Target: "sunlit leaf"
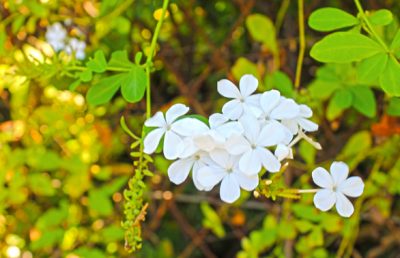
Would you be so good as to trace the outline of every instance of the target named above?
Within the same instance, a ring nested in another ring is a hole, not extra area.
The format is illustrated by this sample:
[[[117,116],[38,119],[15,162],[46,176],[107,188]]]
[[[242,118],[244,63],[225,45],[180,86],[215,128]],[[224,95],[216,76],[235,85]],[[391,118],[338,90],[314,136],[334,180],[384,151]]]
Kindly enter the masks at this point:
[[[330,31],[342,28],[353,26],[359,24],[359,20],[352,15],[340,9],[328,7],[324,8],[321,8],[313,12],[310,16],[308,22],[309,26],[314,29],[320,31]]]
[[[351,32],[337,32],[327,36],[313,46],[310,53],[311,56],[318,61],[322,62],[343,63],[348,63],[356,61],[360,61],[381,52],[386,52],[378,43],[366,36],[359,34]]]

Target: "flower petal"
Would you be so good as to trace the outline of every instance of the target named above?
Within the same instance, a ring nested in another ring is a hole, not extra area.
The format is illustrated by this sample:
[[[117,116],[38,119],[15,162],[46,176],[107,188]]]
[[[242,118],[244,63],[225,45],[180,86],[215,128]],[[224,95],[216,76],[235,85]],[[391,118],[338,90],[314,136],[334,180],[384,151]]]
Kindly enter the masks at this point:
[[[209,129],[207,125],[199,120],[194,118],[182,118],[184,119],[180,119],[172,124],[170,129],[179,135],[184,136],[190,136],[208,131]]]
[[[174,104],[174,105],[170,107],[166,113],[166,121],[168,124],[172,124],[176,119],[185,114],[189,111],[189,107],[188,107],[183,104],[177,103],[179,104]]]
[[[244,115],[239,121],[242,126],[243,126],[244,130],[243,134],[248,140],[251,144],[258,144],[257,140],[258,140],[260,132],[260,127],[259,123],[256,118],[250,115]]]
[[[298,116],[300,111],[299,108],[298,104],[297,104],[291,99],[281,99],[280,103],[271,111],[270,117],[273,119],[280,119],[278,120],[285,119],[292,119]]]
[[[187,157],[194,155],[197,151],[198,153],[199,149],[197,145],[192,137],[187,137],[183,139],[181,143],[182,145],[181,151],[178,155],[179,158],[189,158]]]
[[[297,120],[291,119],[293,120],[282,120],[281,122],[293,135],[297,134],[299,129],[298,125]]]
[[[228,203],[232,203],[237,200],[240,196],[240,188],[239,184],[236,179],[236,177],[232,174],[228,174],[223,178],[220,189],[220,196],[221,200]]]
[[[144,152],[148,154],[152,154],[157,148],[161,139],[165,132],[166,131],[162,128],[157,128],[157,129],[150,131],[146,136],[144,140]]]
[[[211,188],[218,184],[224,177],[227,173],[220,167],[214,166],[204,166],[198,170],[198,176],[197,178],[200,184],[206,188]]]
[[[164,140],[164,146],[163,151],[165,158],[171,160],[176,159],[181,152],[183,147],[183,140],[176,134],[172,131],[170,130],[166,132]]]
[[[298,118],[297,121],[301,128],[308,132],[313,132],[318,130],[318,124],[315,123],[310,120],[303,118]]]
[[[336,208],[340,216],[345,217],[349,217],[353,214],[354,210],[354,208],[352,204],[348,199],[349,198],[345,197],[342,193],[336,193]]]
[[[287,158],[288,159],[293,159],[293,153],[291,148],[283,144],[278,144],[276,149],[274,153],[276,157],[277,157],[279,161],[281,161]]]
[[[239,155],[247,151],[251,148],[249,143],[248,142],[242,135],[234,134],[230,137],[229,137],[225,143],[225,148],[230,154],[235,155]]]
[[[228,98],[240,98],[241,96],[241,94],[238,88],[230,81],[226,79],[223,79],[217,82],[217,89],[219,93],[220,94],[225,97]]]
[[[267,149],[259,147],[258,146],[256,150],[258,156],[266,170],[273,173],[279,171],[281,167],[281,164],[277,158]]]
[[[212,128],[218,127],[227,122],[228,120],[228,118],[222,114],[218,113],[213,113],[215,114],[210,115],[209,120],[210,128],[214,129]]]
[[[219,126],[219,127],[215,129],[219,134],[224,136],[227,138],[228,138],[234,134],[242,134],[244,130],[242,125],[239,122],[235,121],[231,121]]]
[[[360,197],[363,192],[364,188],[364,184],[361,178],[357,176],[353,176],[353,177],[348,178],[338,186],[338,190],[344,194],[351,197]]]
[[[327,188],[331,189],[332,188],[334,183],[331,176],[326,169],[322,168],[323,167],[319,167],[315,169],[314,169],[312,173],[312,178],[315,184],[323,188]]]
[[[257,145],[266,147],[276,145],[281,142],[285,139],[285,134],[280,123],[275,121],[272,121],[263,127],[257,139]]]
[[[342,162],[334,162],[331,164],[330,171],[331,175],[335,186],[339,186],[341,183],[345,181],[348,176],[349,170],[349,168],[346,163]]]
[[[313,200],[315,207],[322,211],[326,211],[332,208],[336,201],[336,196],[335,192],[332,191],[327,189],[321,189],[314,195],[314,199]]]
[[[273,108],[275,108],[278,104],[280,100],[280,92],[276,90],[271,90],[263,93],[260,98],[260,104],[263,110],[266,115],[269,115]]]
[[[247,191],[251,191],[255,189],[258,185],[259,183],[259,179],[258,175],[250,176],[248,176],[244,174],[240,171],[236,171],[232,173],[235,175],[238,182],[241,188]]]
[[[246,175],[250,176],[258,174],[261,169],[261,162],[257,153],[255,150],[251,149],[243,154],[240,159],[239,162],[239,167],[242,172]]]
[[[258,86],[258,82],[257,78],[252,75],[248,74],[242,76],[239,83],[240,87],[240,91],[241,95],[245,98],[249,96],[254,92],[255,92]]]
[[[307,105],[301,104],[300,106],[299,104],[300,112],[300,116],[302,117],[309,118],[311,117],[313,113],[311,109]]]
[[[197,190],[202,191],[209,191],[211,190],[213,186],[211,187],[206,187],[201,184],[199,180],[199,179],[202,175],[199,172],[202,167],[204,167],[204,165],[200,165],[199,166],[200,162],[195,162],[195,163],[192,169],[192,176],[193,182]]]
[[[242,115],[243,111],[243,104],[238,100],[234,99],[224,104],[222,111],[225,116],[233,120],[236,120]]]
[[[158,111],[150,118],[146,120],[145,125],[147,127],[163,127],[166,123],[164,116],[162,112]]]
[[[211,152],[210,153],[210,158],[216,163],[223,168],[226,168],[227,164],[228,165],[230,158],[230,156],[228,152],[224,150],[220,149],[216,149]]]
[[[169,166],[168,171],[168,175],[171,182],[178,185],[182,183],[187,177],[193,165],[194,161],[191,157],[186,159],[180,159],[174,162]]]

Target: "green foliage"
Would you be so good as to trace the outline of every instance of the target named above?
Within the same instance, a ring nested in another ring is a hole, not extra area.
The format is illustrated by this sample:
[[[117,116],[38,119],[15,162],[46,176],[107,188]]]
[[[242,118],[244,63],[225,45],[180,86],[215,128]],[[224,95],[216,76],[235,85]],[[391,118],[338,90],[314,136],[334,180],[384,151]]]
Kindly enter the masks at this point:
[[[204,227],[210,229],[214,234],[220,238],[224,237],[226,233],[223,226],[220,218],[216,211],[206,203],[201,203],[200,206],[202,212],[204,216],[203,221],[203,223],[202,223]]]
[[[353,26],[358,25],[360,21],[352,15],[340,9],[328,7],[324,8],[321,8],[313,12],[310,16],[308,22],[309,25],[312,29],[325,32]]]
[[[264,44],[270,51],[276,54],[278,50],[278,45],[277,45],[275,28],[270,18],[261,14],[250,14],[246,19],[246,26],[249,30],[250,34],[255,40],[260,42]]]
[[[364,59],[372,56],[376,54],[384,51],[380,45],[370,38],[363,35],[352,32],[337,32],[329,35],[324,38],[320,41],[315,44],[312,48],[310,54],[313,58],[321,62],[332,63],[348,63],[356,61],[360,61]]]
[[[134,103],[139,101],[143,98],[147,83],[147,78],[144,69],[137,64],[131,63],[128,58],[126,51],[117,51],[112,54],[108,64],[107,63],[103,53],[104,52],[98,51],[95,54],[95,58],[86,63],[87,69],[82,74],[88,71],[98,73],[102,73],[108,70],[115,71],[120,71],[117,74],[101,78],[95,85],[90,88],[87,94],[87,100],[89,104],[96,105],[100,105],[109,102],[119,89],[120,87],[123,98],[130,103]]]

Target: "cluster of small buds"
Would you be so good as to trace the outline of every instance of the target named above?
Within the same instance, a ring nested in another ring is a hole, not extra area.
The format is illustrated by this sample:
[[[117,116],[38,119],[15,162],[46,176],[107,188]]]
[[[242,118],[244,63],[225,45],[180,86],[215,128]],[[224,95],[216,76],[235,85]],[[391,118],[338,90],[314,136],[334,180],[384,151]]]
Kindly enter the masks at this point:
[[[229,203],[236,201],[240,196],[241,189],[252,192],[259,184],[259,175],[263,170],[273,173],[280,171],[282,160],[292,158],[292,146],[301,139],[305,139],[318,149],[321,147],[304,133],[318,130],[318,125],[309,119],[312,115],[312,111],[308,106],[297,103],[292,99],[280,95],[279,91],[272,90],[261,93],[255,93],[258,86],[258,81],[253,75],[244,75],[240,80],[238,89],[231,81],[224,79],[219,81],[217,87],[218,92],[223,96],[231,99],[222,107],[222,113],[216,113],[211,115],[206,123],[193,116],[187,116],[189,108],[182,104],[176,104],[170,107],[165,114],[158,112],[145,122],[145,126],[153,129],[146,136],[144,140],[144,152],[148,154],[154,153],[161,143],[163,153],[166,159],[174,160],[168,169],[168,175],[171,182],[178,184],[183,183],[191,172],[193,181],[196,188],[201,191],[209,191],[221,182],[220,197],[222,201]],[[323,193],[317,192],[318,197],[325,197]],[[333,207],[330,202],[324,209]],[[323,183],[322,187],[329,187]]]
[[[69,37],[66,29],[62,24],[57,22],[48,27],[45,36],[47,42],[52,46],[55,51],[65,51],[69,55],[75,55],[75,58],[82,60],[85,58],[85,51],[86,45],[85,41],[80,40],[76,38]]]

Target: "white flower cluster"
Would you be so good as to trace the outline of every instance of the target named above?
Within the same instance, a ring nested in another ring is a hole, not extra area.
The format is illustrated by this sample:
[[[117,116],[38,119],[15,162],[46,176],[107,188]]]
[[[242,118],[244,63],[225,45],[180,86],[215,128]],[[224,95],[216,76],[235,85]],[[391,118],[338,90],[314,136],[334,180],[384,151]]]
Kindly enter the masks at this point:
[[[244,75],[240,80],[239,89],[230,81],[225,79],[218,82],[218,91],[222,96],[232,99],[222,107],[222,113],[214,113],[208,118],[209,125],[193,117],[184,116],[190,109],[182,104],[175,104],[165,114],[158,112],[145,122],[146,127],[153,127],[144,140],[144,152],[148,154],[154,153],[163,138],[163,153],[166,159],[175,160],[168,169],[169,179],[176,184],[181,184],[188,176],[191,170],[194,184],[198,190],[208,191],[221,182],[220,191],[220,196],[223,201],[231,203],[237,200],[240,196],[240,188],[251,192],[259,185],[259,174],[263,168],[271,173],[278,172],[281,167],[281,161],[286,158],[292,158],[292,152],[291,147],[301,138],[307,138],[304,133],[318,130],[318,125],[308,119],[312,116],[312,111],[307,105],[299,105],[292,99],[281,96],[279,92],[275,90],[267,91],[261,94],[255,94],[258,84],[257,79],[251,75]]]
[[[75,54],[76,58],[81,60],[85,58],[85,53],[86,43],[83,41],[76,38],[72,38],[68,37],[67,32],[63,25],[57,22],[48,27],[45,36],[47,42],[52,46],[55,51],[65,51],[69,55]]]

